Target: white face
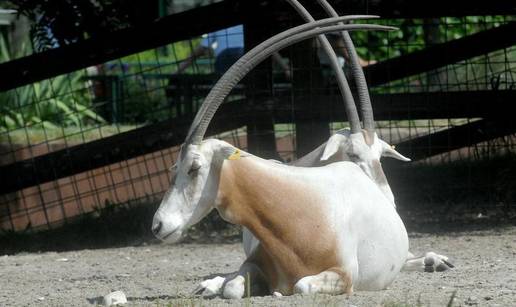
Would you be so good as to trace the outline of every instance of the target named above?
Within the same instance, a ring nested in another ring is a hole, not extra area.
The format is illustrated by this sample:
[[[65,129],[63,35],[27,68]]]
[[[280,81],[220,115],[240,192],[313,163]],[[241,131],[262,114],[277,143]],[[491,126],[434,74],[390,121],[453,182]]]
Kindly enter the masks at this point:
[[[397,152],[392,147],[382,140],[378,138],[375,132],[373,138],[371,145],[367,144],[363,133],[357,133],[351,134],[348,129],[340,131],[332,136],[329,140],[322,156],[321,160],[346,161],[350,161],[355,163],[363,170],[365,174],[373,180],[391,202],[394,203],[394,197],[381,166],[380,157],[389,157],[404,161],[410,161],[410,159],[405,157]]]
[[[216,194],[217,189],[215,179],[218,177],[211,174],[211,159],[214,153],[209,150],[211,146],[193,145],[189,145],[188,148],[182,147],[184,153],[180,154],[181,160],[175,165],[175,180],[173,179],[172,185],[167,192],[154,216],[152,230],[155,236],[161,240],[173,243],[178,241],[186,229],[198,222],[211,211]],[[204,153],[201,147],[205,147]]]

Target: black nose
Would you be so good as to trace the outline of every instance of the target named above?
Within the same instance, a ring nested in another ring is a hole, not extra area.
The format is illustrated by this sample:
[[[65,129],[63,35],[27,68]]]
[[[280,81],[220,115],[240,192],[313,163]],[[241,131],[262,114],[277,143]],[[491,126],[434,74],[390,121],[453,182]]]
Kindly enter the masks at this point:
[[[159,223],[153,225],[152,230],[153,234],[156,235],[159,233],[162,227],[162,223],[161,222],[157,222]]]

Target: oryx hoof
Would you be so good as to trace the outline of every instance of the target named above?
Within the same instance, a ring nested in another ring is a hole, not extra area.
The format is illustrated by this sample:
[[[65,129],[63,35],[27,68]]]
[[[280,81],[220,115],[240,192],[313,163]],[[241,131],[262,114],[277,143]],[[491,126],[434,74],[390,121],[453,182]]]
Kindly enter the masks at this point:
[[[450,262],[448,261],[448,257],[441,255],[436,254],[432,252],[430,252],[425,255],[424,262],[424,271],[427,272],[441,272],[449,270],[450,268],[454,268],[454,265]]]
[[[224,285],[224,289],[223,290],[222,295],[224,298],[235,299],[239,299],[244,297],[245,291],[245,278],[242,276],[236,276],[235,278],[229,281]]]
[[[216,295],[220,294],[222,286],[223,286],[225,279],[224,277],[219,276],[215,277],[215,278],[202,281],[199,285],[193,292],[193,294],[200,295],[204,297],[216,296]]]

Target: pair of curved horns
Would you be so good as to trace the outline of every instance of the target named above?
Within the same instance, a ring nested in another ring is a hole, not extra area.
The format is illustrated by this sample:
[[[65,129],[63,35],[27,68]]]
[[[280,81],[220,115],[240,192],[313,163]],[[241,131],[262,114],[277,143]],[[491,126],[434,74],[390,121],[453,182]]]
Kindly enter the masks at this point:
[[[358,96],[360,103],[361,112],[364,128],[370,134],[370,139],[372,139],[372,135],[375,130],[374,118],[372,106],[367,84],[363,70],[361,65],[354,45],[349,33],[343,31],[341,33],[345,47],[349,55],[351,64],[352,74],[355,79],[355,83],[357,87]],[[325,0],[317,0],[329,16],[335,17],[339,16],[332,6]]]
[[[343,70],[338,61],[337,56],[331,45],[325,35],[319,35],[318,39],[323,49],[330,61],[330,64],[333,70],[341,93],[350,127],[352,133],[358,133],[360,130],[360,121],[357,112],[356,105],[346,78],[344,74]],[[287,0],[289,3],[307,23],[314,22],[315,20],[302,4],[297,0]],[[338,17],[337,15],[332,17]]]
[[[273,53],[300,41],[331,32],[359,30],[394,30],[397,28],[379,25],[357,24],[341,24],[343,22],[355,19],[368,19],[376,17],[367,15],[349,16],[335,17],[323,19],[295,27],[282,32],[266,40],[245,54],[236,62],[226,72],[218,81],[205,99],[201,107],[197,113],[191,126],[185,142],[186,145],[193,144],[200,144],[206,132],[208,126],[218,108],[229,93],[238,82],[253,68]]]
[[[356,49],[350,36],[345,30],[341,34],[344,44],[350,58],[352,73],[356,83],[361,110],[361,115],[364,125],[364,129],[370,133],[374,133],[374,119],[372,107],[368,89],[363,70],[360,64]],[[357,119],[355,102],[343,71],[338,62],[336,54],[328,40],[323,34],[318,37],[320,44],[330,60],[331,66],[335,74],[344,103],[346,112],[352,133],[356,133],[360,131],[360,124]],[[316,21],[298,0],[287,0],[296,10],[306,22],[311,22]],[[337,17],[339,16],[330,4],[325,0],[317,0],[330,17]]]

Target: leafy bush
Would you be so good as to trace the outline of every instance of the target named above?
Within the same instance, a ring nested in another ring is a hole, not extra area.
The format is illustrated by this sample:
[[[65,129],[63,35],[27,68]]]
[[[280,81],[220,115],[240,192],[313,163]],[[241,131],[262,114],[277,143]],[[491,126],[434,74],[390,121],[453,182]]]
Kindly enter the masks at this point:
[[[86,74],[83,70],[69,74],[60,76],[4,92],[0,92],[0,131],[8,131],[29,126],[41,126],[45,128],[56,128],[59,126],[80,126],[92,123],[105,123],[104,119],[102,118],[91,109],[91,96],[83,78]],[[8,61],[12,58],[5,40],[0,36],[0,55],[3,61]]]

